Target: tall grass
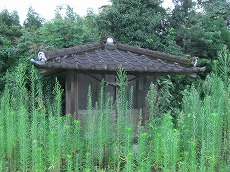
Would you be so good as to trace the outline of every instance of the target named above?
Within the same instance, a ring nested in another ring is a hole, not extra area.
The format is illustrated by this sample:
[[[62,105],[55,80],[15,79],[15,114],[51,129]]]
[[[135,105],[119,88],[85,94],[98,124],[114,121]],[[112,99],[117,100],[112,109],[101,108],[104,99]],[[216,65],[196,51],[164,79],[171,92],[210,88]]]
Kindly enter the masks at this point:
[[[192,153],[189,157],[193,157],[188,166],[193,168],[194,170],[205,171],[215,171],[227,165],[228,161],[226,158],[223,162],[222,159],[227,156],[224,150],[228,149],[225,140],[228,139],[225,132],[229,133],[229,123],[228,125],[229,117],[229,110],[224,106],[230,101],[230,97],[225,96],[229,95],[228,90],[225,90],[221,79],[214,75],[210,75],[206,80],[203,85],[204,97],[202,101],[199,94],[199,93],[193,86],[190,91],[186,93],[184,99],[184,113],[186,114],[181,114],[179,120],[179,127],[182,133],[185,133],[182,137],[182,145],[185,152]],[[187,145],[191,145],[193,147],[188,147]],[[196,151],[192,150],[196,148]]]
[[[16,74],[12,74],[1,97],[0,104],[0,171],[7,171],[117,171],[171,171],[230,171],[230,87],[227,83],[229,78],[214,74],[207,77],[200,88],[192,87],[184,91],[184,96],[181,111],[176,120],[168,113],[163,109],[158,109],[165,106],[160,104],[159,97],[154,85],[150,85],[149,91],[146,98],[150,119],[144,123],[142,117],[142,109],[140,112],[138,125],[134,127],[132,114],[133,104],[133,89],[127,90],[126,76],[124,70],[119,70],[116,78],[118,86],[116,101],[104,92],[104,80],[101,84],[101,88],[99,92],[98,102],[92,102],[92,97],[91,88],[89,85],[88,98],[87,113],[82,121],[73,120],[70,114],[64,116],[61,112],[61,99],[63,92],[57,81],[53,90],[53,99],[48,99],[43,95],[42,86],[39,76],[36,70],[32,68],[29,75],[26,75],[24,66],[20,65],[17,69]]]

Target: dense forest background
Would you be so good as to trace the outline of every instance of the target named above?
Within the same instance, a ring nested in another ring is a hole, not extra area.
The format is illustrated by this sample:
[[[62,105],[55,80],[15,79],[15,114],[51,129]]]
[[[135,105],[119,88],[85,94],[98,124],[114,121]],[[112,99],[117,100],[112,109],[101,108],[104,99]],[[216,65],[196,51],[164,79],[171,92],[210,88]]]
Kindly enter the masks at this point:
[[[26,65],[30,68],[29,59],[36,58],[38,51],[42,49],[50,50],[74,46],[91,42],[102,40],[109,35],[113,36],[119,42],[168,53],[183,56],[186,58],[193,56],[199,56],[198,66],[207,66],[206,72],[199,75],[197,80],[181,76],[177,77],[166,77],[159,81],[159,86],[167,84],[171,90],[171,94],[174,94],[175,90],[179,91],[184,89],[187,84],[195,83],[199,83],[198,79],[204,79],[207,74],[214,70],[217,65],[217,53],[224,47],[230,48],[230,4],[228,0],[200,0],[196,1],[190,0],[173,0],[174,5],[174,9],[164,9],[162,6],[162,0],[150,0],[146,1],[140,0],[131,0],[127,1],[113,0],[111,5],[101,7],[100,13],[96,15],[93,11],[89,10],[86,16],[82,17],[75,13],[69,5],[65,6],[65,15],[61,10],[60,6],[54,11],[55,15],[54,19],[47,21],[31,8],[28,9],[27,17],[22,25],[20,25],[19,17],[17,11],[11,13],[6,9],[0,12],[0,92],[3,90],[7,73],[13,72],[16,66],[22,63]],[[176,96],[181,96],[177,92]],[[172,82],[176,84],[173,87]]]

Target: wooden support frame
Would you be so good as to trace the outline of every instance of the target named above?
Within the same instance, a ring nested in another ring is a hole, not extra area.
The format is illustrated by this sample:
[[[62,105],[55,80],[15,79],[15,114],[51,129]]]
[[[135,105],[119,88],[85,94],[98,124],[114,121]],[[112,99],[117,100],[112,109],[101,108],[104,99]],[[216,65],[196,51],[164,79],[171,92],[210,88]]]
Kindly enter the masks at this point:
[[[66,114],[72,114],[74,119],[78,119],[78,89],[79,85],[78,80],[78,71],[76,70],[67,70],[66,73],[65,89],[66,91],[65,90],[66,110]]]

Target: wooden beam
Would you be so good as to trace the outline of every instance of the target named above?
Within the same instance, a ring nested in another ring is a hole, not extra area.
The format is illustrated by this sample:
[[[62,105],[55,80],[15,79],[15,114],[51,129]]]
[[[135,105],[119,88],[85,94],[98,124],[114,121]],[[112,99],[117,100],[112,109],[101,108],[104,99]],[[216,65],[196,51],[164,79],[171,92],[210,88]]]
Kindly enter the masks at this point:
[[[74,119],[78,119],[78,71],[76,70],[67,70],[66,73],[66,85],[65,83],[66,91],[66,114],[72,114]]]
[[[49,76],[60,73],[64,71],[64,69],[56,69],[44,68],[40,68],[40,73],[44,75],[45,76]]]

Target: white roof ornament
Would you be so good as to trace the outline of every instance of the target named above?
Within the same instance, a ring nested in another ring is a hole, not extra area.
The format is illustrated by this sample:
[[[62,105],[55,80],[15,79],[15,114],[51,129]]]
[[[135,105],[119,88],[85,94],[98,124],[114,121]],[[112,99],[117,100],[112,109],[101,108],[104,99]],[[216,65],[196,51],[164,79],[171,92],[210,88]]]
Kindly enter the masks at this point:
[[[117,48],[116,41],[113,41],[115,40],[111,37],[107,37],[105,44],[104,43],[105,49],[111,50],[115,50]]]
[[[192,57],[192,62],[194,69],[196,66],[198,61],[198,57]]]
[[[46,62],[47,60],[46,56],[45,56],[44,52],[39,52],[38,55],[38,59],[42,62]]]
[[[113,45],[114,43],[113,38],[109,37],[108,37],[106,41],[107,44]]]
[[[44,65],[46,63],[42,61],[37,61],[33,59],[31,59],[30,62],[36,66],[39,66],[37,67]]]

